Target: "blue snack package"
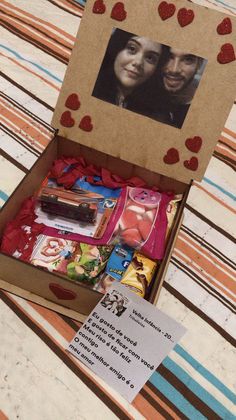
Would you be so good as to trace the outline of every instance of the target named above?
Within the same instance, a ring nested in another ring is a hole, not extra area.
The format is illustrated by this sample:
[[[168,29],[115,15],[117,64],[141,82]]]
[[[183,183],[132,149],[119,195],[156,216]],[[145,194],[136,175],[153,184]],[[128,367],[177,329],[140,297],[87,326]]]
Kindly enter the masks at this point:
[[[134,250],[128,247],[117,245],[116,245],[113,250],[108,260],[107,265],[105,271],[105,273],[109,275],[115,279],[119,281],[121,280],[129,265],[132,260],[133,256]]]

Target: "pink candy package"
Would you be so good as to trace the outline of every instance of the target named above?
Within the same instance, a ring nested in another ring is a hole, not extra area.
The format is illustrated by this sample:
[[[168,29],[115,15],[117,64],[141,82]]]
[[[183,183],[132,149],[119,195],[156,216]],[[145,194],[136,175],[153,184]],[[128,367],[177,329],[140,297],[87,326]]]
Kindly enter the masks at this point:
[[[167,226],[167,218],[166,211],[168,204],[173,197],[171,194],[162,193],[144,188],[136,188],[127,187],[126,193],[126,197],[122,212],[116,225],[113,237],[113,240],[139,250],[150,258],[159,259],[163,258],[165,245],[165,238]]]

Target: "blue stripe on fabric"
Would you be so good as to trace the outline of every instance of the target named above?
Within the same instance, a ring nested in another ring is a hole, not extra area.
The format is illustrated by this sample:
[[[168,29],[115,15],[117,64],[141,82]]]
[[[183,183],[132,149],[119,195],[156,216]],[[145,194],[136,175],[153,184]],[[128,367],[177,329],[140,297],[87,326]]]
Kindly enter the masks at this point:
[[[0,190],[0,199],[1,199],[5,202],[8,200],[9,196],[7,194]]]
[[[177,344],[174,348],[174,351],[178,354],[184,359],[199,373],[224,395],[228,399],[235,404],[236,404],[236,395],[209,371],[205,368],[195,359],[184,350],[181,346]]]
[[[163,395],[167,398],[186,416],[190,419],[206,420],[206,417],[202,415],[200,411],[199,411],[194,407],[193,407],[189,401],[185,399],[183,395],[178,391],[167,381],[157,372],[154,372],[149,380]]]
[[[202,179],[207,183],[213,186],[226,195],[235,201],[236,200],[236,196],[228,191],[221,187],[220,186],[209,179],[205,177]]]
[[[200,399],[217,414],[220,418],[230,420],[235,420],[235,416],[231,413],[205,389],[200,385],[189,375],[179,366],[172,360],[168,357],[161,363],[169,370],[183,383]]]
[[[62,83],[63,80],[59,78],[52,73],[51,72],[40,65],[30,60],[26,59],[18,53],[10,48],[2,44],[0,44],[0,48],[1,47],[6,50],[10,52],[14,55],[19,59],[23,61],[27,62],[31,64],[35,67],[39,69],[43,72],[50,76],[52,78],[61,83]]]
[[[223,5],[223,6],[227,6],[226,7],[231,9],[236,10],[236,7],[233,7],[233,6],[226,3],[220,0],[215,0],[216,2]]]

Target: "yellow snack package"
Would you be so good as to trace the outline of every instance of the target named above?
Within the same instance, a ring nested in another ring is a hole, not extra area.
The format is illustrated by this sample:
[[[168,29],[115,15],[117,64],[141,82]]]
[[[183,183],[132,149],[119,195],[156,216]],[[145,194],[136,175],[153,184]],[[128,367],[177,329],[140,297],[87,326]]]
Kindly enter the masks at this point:
[[[128,287],[138,295],[141,297],[144,297],[148,287],[150,284],[155,272],[157,266],[157,262],[156,262],[136,251],[131,262],[122,279],[121,283]]]

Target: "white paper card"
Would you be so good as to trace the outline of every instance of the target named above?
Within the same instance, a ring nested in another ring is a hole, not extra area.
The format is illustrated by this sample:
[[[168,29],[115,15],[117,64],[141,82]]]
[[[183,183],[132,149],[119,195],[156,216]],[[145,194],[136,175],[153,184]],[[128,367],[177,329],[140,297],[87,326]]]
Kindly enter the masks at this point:
[[[126,287],[116,282],[96,306],[69,345],[68,350],[88,367],[122,395],[126,399],[131,402],[158,366],[184,334],[187,329],[143,299],[137,296]]]

